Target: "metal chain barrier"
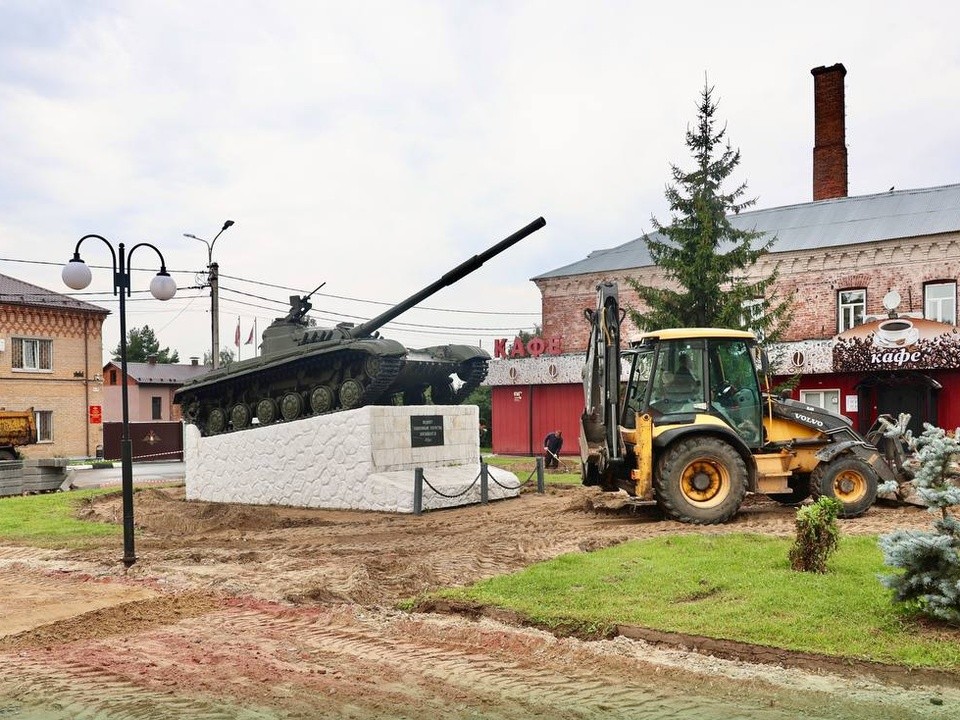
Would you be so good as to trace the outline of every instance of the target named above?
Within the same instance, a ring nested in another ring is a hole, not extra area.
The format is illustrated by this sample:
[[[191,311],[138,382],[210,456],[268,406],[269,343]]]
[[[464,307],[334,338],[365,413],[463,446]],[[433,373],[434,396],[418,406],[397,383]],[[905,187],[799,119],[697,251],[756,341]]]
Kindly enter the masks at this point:
[[[173,450],[175,451],[170,451],[158,453],[132,456],[133,461],[151,458],[157,458],[167,456],[183,456],[183,450]],[[102,462],[121,462],[120,458],[112,459],[103,458]],[[92,459],[94,461],[99,461],[98,459]]]
[[[454,493],[446,493],[433,486],[425,476],[422,466],[415,468],[414,489],[414,515],[420,515],[423,511],[423,486],[425,485],[437,496],[448,499],[454,499],[465,495],[476,486],[479,480],[480,486],[480,504],[488,504],[488,486],[490,477],[487,463],[481,463],[480,474],[461,491]],[[518,490],[531,482],[535,476],[537,480],[537,493],[544,494],[544,482],[543,459],[538,457],[536,461],[536,466],[526,480],[515,485],[504,485],[493,476],[493,482],[502,489],[509,491]]]

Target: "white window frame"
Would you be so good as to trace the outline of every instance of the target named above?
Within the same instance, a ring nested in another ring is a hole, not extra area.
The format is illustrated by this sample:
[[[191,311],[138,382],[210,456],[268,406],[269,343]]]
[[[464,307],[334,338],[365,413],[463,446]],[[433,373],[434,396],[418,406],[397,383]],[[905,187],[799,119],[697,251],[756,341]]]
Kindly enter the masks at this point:
[[[837,296],[838,318],[838,334],[857,326],[863,323],[866,312],[866,289],[854,289],[839,290]],[[845,298],[844,296],[852,296],[859,293],[860,299],[855,301],[849,297]]]
[[[52,372],[53,366],[53,341],[49,339],[24,337],[12,337],[13,358],[20,357],[20,366],[11,363],[13,371],[35,372]],[[34,365],[27,364],[28,354],[32,354]],[[44,357],[47,362],[47,367],[42,366]],[[33,348],[31,352],[26,349],[29,347]],[[46,346],[46,352],[42,349]]]
[[[841,414],[840,405],[841,392],[839,388],[825,388],[823,389],[812,389],[800,390],[800,402],[809,405],[823,409],[836,414]]]
[[[45,410],[35,410],[35,420],[37,431],[37,443],[52,443],[54,440],[53,425],[53,411]]]
[[[755,322],[763,318],[763,308],[764,298],[753,298],[755,299],[744,300],[741,305],[741,324],[746,328],[753,330]]]
[[[956,325],[956,282],[932,282],[924,284],[924,318],[931,320]]]

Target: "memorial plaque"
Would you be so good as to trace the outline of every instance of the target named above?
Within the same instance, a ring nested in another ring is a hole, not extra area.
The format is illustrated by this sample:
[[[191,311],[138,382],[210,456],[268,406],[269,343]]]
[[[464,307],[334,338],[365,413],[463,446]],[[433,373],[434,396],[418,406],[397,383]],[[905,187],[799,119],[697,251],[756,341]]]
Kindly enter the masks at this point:
[[[441,446],[444,444],[443,428],[443,416],[411,416],[410,420],[411,432],[411,446],[415,448],[418,447]]]

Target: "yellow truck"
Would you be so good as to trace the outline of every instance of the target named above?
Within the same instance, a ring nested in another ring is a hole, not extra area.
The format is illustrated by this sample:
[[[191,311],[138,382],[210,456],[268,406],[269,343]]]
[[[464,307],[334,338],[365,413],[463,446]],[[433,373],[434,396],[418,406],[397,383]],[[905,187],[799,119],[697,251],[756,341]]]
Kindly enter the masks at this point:
[[[0,461],[17,459],[19,455],[16,447],[37,443],[37,432],[34,412],[32,408],[24,411],[16,411],[0,410]]]

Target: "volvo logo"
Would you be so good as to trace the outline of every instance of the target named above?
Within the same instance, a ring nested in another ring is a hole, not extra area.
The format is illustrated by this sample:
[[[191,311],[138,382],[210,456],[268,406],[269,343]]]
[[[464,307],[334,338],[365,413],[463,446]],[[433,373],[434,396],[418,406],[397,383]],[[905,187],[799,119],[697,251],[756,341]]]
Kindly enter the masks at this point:
[[[794,413],[795,418],[800,421],[812,425],[823,427],[823,422],[805,415],[798,413]]]

